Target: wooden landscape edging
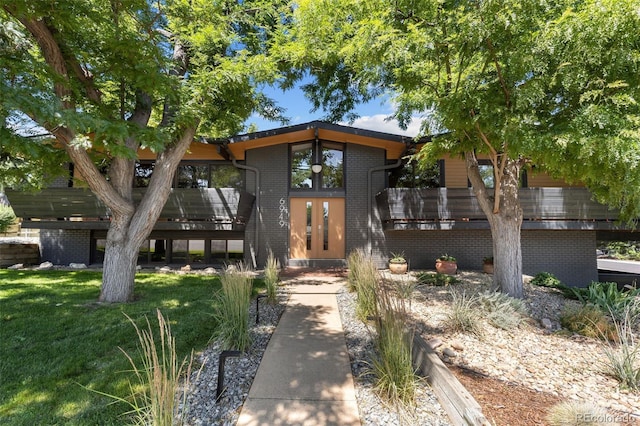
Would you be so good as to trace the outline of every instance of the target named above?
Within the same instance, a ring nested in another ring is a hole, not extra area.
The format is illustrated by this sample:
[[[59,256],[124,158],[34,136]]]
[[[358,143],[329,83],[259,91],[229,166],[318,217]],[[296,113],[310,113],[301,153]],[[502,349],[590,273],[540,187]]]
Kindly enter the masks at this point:
[[[484,417],[480,405],[451,372],[434,351],[420,336],[414,334],[412,352],[413,362],[418,372],[426,378],[443,408],[454,425],[487,426],[491,426],[488,420]]]

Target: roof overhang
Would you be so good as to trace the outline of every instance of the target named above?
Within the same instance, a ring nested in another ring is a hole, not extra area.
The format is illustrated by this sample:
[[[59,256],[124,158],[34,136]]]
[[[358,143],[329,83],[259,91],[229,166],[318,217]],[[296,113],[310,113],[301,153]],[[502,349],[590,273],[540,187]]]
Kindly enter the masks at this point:
[[[407,147],[414,142],[414,138],[398,135],[333,124],[320,121],[313,122],[266,131],[240,135],[229,138],[225,144],[227,150],[238,160],[244,160],[247,150],[266,147],[286,143],[295,143],[315,140],[316,136],[320,140],[354,144],[383,149],[387,159],[394,160],[400,158],[405,152]]]

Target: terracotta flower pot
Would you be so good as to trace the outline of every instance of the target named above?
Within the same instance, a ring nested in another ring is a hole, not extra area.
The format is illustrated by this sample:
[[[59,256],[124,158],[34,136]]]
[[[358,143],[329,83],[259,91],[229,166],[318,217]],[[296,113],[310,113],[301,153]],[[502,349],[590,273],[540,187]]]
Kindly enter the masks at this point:
[[[390,262],[389,265],[389,269],[391,273],[396,274],[403,274],[407,272],[408,266],[407,262],[401,263],[394,263]]]
[[[436,260],[436,264],[435,265],[437,273],[452,275],[456,274],[457,270],[457,263],[454,261],[440,260]]]

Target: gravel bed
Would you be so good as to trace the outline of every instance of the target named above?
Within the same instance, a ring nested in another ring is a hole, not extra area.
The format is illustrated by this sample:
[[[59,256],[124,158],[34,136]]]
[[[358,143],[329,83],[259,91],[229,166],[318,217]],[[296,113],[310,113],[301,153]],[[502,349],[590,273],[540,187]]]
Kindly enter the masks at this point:
[[[221,352],[220,345],[215,342],[198,356],[198,361],[202,367],[199,372],[194,372],[187,398],[187,412],[184,425],[236,425],[242,405],[247,395],[265,349],[285,306],[287,297],[286,290],[280,295],[280,303],[272,306],[260,301],[260,325],[251,328],[253,343],[249,352],[238,358],[228,358],[225,365],[225,384],[226,390],[219,401],[215,401],[218,371],[218,357]],[[354,376],[357,400],[363,426],[386,425],[449,425],[449,420],[426,382],[418,387],[417,404],[410,409],[399,409],[385,404],[373,391],[373,377],[367,373],[372,360],[373,346],[370,329],[355,317],[355,295],[347,292],[346,288],[337,298]],[[255,318],[255,303],[251,304],[251,319]]]

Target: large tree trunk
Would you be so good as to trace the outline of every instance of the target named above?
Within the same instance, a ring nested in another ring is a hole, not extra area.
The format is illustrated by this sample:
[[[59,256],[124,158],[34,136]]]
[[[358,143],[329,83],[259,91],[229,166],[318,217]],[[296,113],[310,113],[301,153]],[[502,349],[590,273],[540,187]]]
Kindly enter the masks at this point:
[[[131,301],[133,296],[135,273],[139,248],[151,232],[169,196],[173,177],[179,163],[194,137],[197,124],[193,127],[186,129],[174,145],[159,153],[149,185],[139,205],[135,207],[134,215],[114,215],[107,236],[100,301],[114,303]]]
[[[478,160],[473,152],[466,152],[465,156],[467,165],[468,176],[479,204],[486,215],[491,229],[493,245],[494,269],[493,282],[495,288],[513,297],[523,298],[521,235],[521,228],[523,216],[519,201],[519,185],[521,161],[504,158],[493,158],[495,187],[492,192],[488,191],[480,175],[478,167]]]
[[[133,238],[127,231],[128,228],[127,223],[129,218],[121,218],[118,220],[113,220],[109,230],[107,236],[103,266],[103,272],[102,285],[99,300],[101,302],[111,303],[132,301],[133,295],[137,260],[137,256],[140,244],[138,244],[139,238]]]

